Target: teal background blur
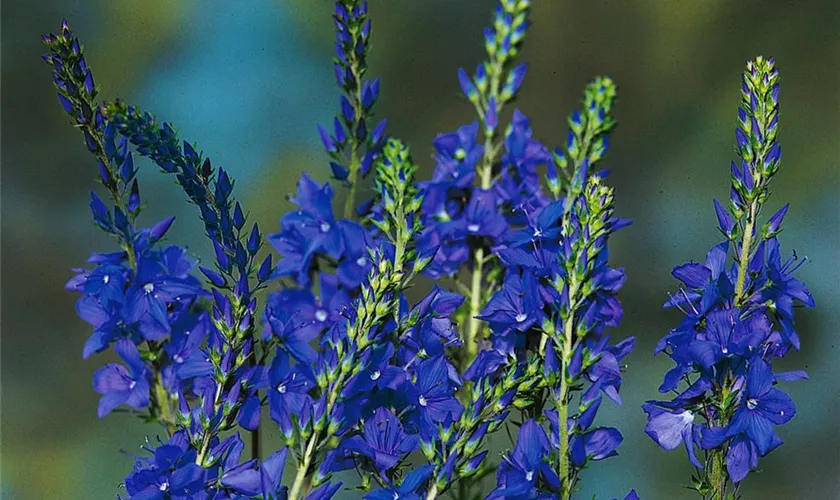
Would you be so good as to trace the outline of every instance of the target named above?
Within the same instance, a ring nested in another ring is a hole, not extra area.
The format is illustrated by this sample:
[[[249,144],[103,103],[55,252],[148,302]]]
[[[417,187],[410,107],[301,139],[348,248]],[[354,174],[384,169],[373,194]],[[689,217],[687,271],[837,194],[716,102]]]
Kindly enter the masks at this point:
[[[810,258],[798,275],[810,286],[819,306],[798,315],[803,349],[781,362],[779,369],[807,368],[812,379],[785,386],[799,406],[798,416],[778,431],[788,443],[761,461],[763,473],[751,475],[742,488],[746,499],[840,499],[840,284],[840,7],[837,1],[537,1],[523,56],[531,65],[518,106],[532,118],[537,137],[552,146],[565,138],[565,115],[574,108],[585,83],[595,74],[609,73],[619,85],[619,123],[606,164],[613,172],[620,214],[636,222],[613,239],[614,259],[630,276],[622,294],[627,314],[616,336],[638,336],[623,388],[624,407],[603,409],[599,421],[619,426],[626,437],[619,456],[586,470],[581,498],[622,496],[633,486],[646,500],[694,498],[681,486],[692,473],[682,449],[666,454],[644,435],[641,402],[653,397],[669,360],[651,355],[655,341],[679,320],[677,313],[659,310],[667,292],[677,286],[668,273],[679,262],[702,259],[717,237],[711,200],[728,196],[728,163],[734,156],[734,129],[742,64],[759,53],[775,56],[782,75],[780,140],[785,154],[768,211],[789,200],[792,205],[781,240],[784,248]],[[2,5],[2,455],[0,494],[3,499],[112,498],[132,464],[131,453],[158,430],[118,414],[99,422],[90,377],[108,356],[80,359],[88,328],[74,313],[75,296],[62,289],[72,267],[82,265],[91,251],[111,249],[111,243],[88,221],[88,190],[95,187],[96,167],[56,101],[47,66],[40,60],[40,33],[55,30],[65,15],[84,42],[104,98],[120,96],[169,120],[237,178],[236,193],[268,233],[274,230],[301,170],[326,181],[329,167],[318,143],[314,124],[327,122],[338,104],[332,76],[331,1],[44,1],[6,0]],[[458,95],[457,67],[473,68],[482,56],[482,27],[489,19],[493,1],[372,1],[374,37],[370,74],[382,77],[382,98],[377,113],[389,119],[388,132],[409,140],[425,179],[431,174],[432,137],[473,120],[470,106]],[[171,240],[188,244],[197,255],[208,254],[195,215],[171,181],[145,163],[141,186],[150,222],[172,212],[179,216]],[[500,433],[493,448],[505,448],[507,438]]]

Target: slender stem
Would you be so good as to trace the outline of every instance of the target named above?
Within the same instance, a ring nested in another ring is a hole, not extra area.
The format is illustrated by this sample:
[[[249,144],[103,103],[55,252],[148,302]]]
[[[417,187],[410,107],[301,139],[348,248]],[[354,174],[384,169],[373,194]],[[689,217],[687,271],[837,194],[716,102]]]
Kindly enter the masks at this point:
[[[314,431],[310,438],[304,453],[303,460],[299,467],[292,487],[289,494],[289,500],[296,500],[301,497],[302,497],[304,484],[307,482],[308,470],[311,464],[311,461],[314,454],[315,446],[319,438],[319,432]]]
[[[711,450],[709,478],[712,487],[710,500],[726,500],[726,493],[728,478],[725,466],[725,458],[723,449],[716,449]]]
[[[206,429],[203,434],[202,444],[196,457],[195,463],[203,468],[204,459],[209,448],[210,442],[215,433],[210,431],[212,429]],[[217,411],[222,392],[222,384],[217,382],[217,386],[213,405],[214,413]]]
[[[467,355],[464,365],[466,367],[476,356],[478,352],[478,341],[476,340],[481,326],[481,320],[476,317],[481,313],[482,305],[482,296],[483,266],[485,257],[483,248],[479,248],[475,251],[470,293],[470,314],[466,341]]]
[[[293,486],[289,494],[289,500],[297,500],[303,496],[303,487],[308,481],[308,473],[314,456],[317,451],[316,446],[321,439],[321,432],[313,429],[313,431],[298,467]],[[326,414],[330,414],[337,400],[342,388],[346,373],[342,372],[335,381],[328,395],[326,403]]]
[[[437,485],[435,484],[434,483],[427,493],[426,498],[426,500],[434,500],[437,496],[438,492]]]
[[[482,305],[483,266],[485,262],[484,247],[477,247],[473,255],[474,266],[472,276],[470,294],[470,311],[466,342],[467,350],[467,355],[464,366],[468,366],[478,353],[482,321],[476,317],[481,313]],[[497,152],[494,143],[495,129],[485,133],[484,155],[482,164],[479,168],[480,188],[486,190],[492,186],[492,170]],[[491,96],[497,96],[498,92],[499,80],[498,74],[500,70],[491,79]]]
[[[358,174],[361,163],[358,157],[358,144],[354,139],[349,170],[348,181],[350,185],[348,194],[345,201],[344,212],[344,219],[352,219],[355,207],[355,199],[357,190]]]
[[[344,219],[352,219],[354,214],[356,193],[357,193],[358,174],[361,167],[361,161],[359,157],[359,153],[360,143],[356,135],[356,131],[361,123],[365,120],[362,102],[362,71],[361,62],[358,55],[353,51],[351,57],[351,72],[355,81],[355,90],[351,96],[351,101],[354,111],[354,123],[353,130],[348,130],[348,135],[352,144],[348,177],[348,181],[350,184],[350,190],[345,201],[344,214]]]
[[[567,374],[572,354],[572,342],[574,323],[574,309],[570,306],[570,313],[564,324],[564,332],[562,358],[560,394],[556,402],[557,406],[560,437],[560,455],[559,474],[561,482],[561,494],[563,500],[571,499],[572,486],[569,471],[569,439],[567,422],[568,418],[568,397],[569,387]]]
[[[162,382],[160,371],[155,371],[154,376],[154,397],[158,407],[160,423],[164,425],[168,434],[171,436],[176,431],[176,426],[171,412],[169,395]]]
[[[742,243],[739,261],[739,266],[735,290],[735,304],[740,303],[744,290],[747,270],[749,265],[750,246],[751,246],[754,228],[756,220],[757,205],[757,201],[753,200],[750,206],[744,231],[744,235]]]
[[[251,432],[251,454],[253,459],[260,460],[261,449],[261,439],[259,421],[257,426],[258,427]],[[250,352],[248,361],[250,366],[255,366],[257,361],[256,358],[257,357],[256,346],[254,346],[253,350]],[[258,391],[256,395],[259,395]]]

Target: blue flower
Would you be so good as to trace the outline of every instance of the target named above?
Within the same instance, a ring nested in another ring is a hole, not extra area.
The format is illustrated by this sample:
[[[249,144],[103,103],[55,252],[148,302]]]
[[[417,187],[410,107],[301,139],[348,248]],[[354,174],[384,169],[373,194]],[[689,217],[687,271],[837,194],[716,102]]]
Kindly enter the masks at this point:
[[[305,371],[306,367],[299,364],[291,368],[289,356],[279,353],[275,357],[269,372],[269,381],[270,385],[267,389],[271,419],[278,423],[283,423],[292,415],[299,415],[306,404],[310,403],[309,391],[315,384],[310,374]]]
[[[117,364],[111,363],[101,368],[94,374],[93,383],[95,390],[102,395],[99,404],[98,415],[101,419],[119,405],[126,404],[136,409],[141,409],[149,406],[150,388],[147,378],[148,369],[135,345],[129,339],[123,339],[116,342],[115,350],[127,365],[129,369]]]
[[[525,421],[520,428],[516,445],[512,453],[505,457],[499,466],[497,477],[497,488],[487,496],[487,500],[492,500],[510,498],[538,498],[538,493],[545,488],[551,491],[560,491],[560,481],[547,460],[551,448],[544,429],[532,419]]]
[[[696,412],[678,406],[674,409],[664,408],[655,402],[649,401],[642,406],[648,417],[648,421],[645,427],[645,432],[661,447],[666,450],[672,450],[683,443],[692,463],[701,469],[702,467],[695,454],[695,446],[697,438],[697,433],[695,425]]]
[[[280,484],[282,479],[288,448],[284,447],[273,454],[265,460],[259,463],[254,459],[226,470],[221,477],[221,484],[239,494],[251,497],[256,496],[267,499],[276,497],[285,498],[286,492],[286,487]]]
[[[195,463],[196,452],[189,447],[189,440],[185,432],[181,431],[174,434],[167,443],[160,446],[154,450],[145,448],[153,454],[153,458],[142,458],[138,460],[133,471],[125,480],[126,490],[132,500],[138,500],[191,499],[196,494],[204,490],[206,476],[207,472]]]
[[[347,439],[342,443],[342,447],[359,455],[366,457],[371,460],[377,471],[384,477],[384,473],[392,469],[400,463],[406,456],[417,448],[419,441],[418,436],[406,434],[399,419],[386,409],[380,408],[375,411],[373,416],[365,422],[362,436],[353,436]]]
[[[461,127],[456,132],[440,135],[434,140],[435,156],[437,163],[433,176],[433,181],[437,182],[444,181],[450,182],[459,187],[467,187],[472,185],[475,174],[475,168],[476,164],[483,154],[483,146],[477,140],[479,125],[477,121]]]
[[[478,318],[488,322],[494,333],[501,337],[506,338],[511,330],[525,332],[532,326],[540,321],[543,317],[542,304],[533,274],[524,270],[521,274],[512,272],[507,275],[501,288],[486,304]],[[521,345],[523,339],[516,337],[506,342],[507,348],[503,348],[503,352],[509,352],[509,348]]]
[[[406,395],[409,403],[415,407],[415,415],[421,428],[426,428],[431,424],[442,422],[449,418],[457,421],[464,408],[454,395],[455,391],[450,377],[448,361],[442,356],[420,362],[416,369],[415,376],[416,380],[408,386]]]
[[[171,327],[167,309],[172,303],[186,303],[203,293],[198,284],[188,278],[188,269],[191,264],[180,258],[182,250],[175,248],[174,253],[164,252],[163,257],[170,257],[161,262],[149,259],[141,259],[138,263],[137,276],[126,294],[123,313],[127,322],[140,322],[139,330],[147,340],[158,340],[170,331]]]
[[[399,486],[390,485],[380,489],[367,493],[364,497],[365,500],[392,500],[396,499],[405,500],[422,500],[425,496],[422,491],[424,485],[429,479],[434,471],[434,467],[429,464],[418,468],[406,474]]]
[[[787,423],[796,414],[796,407],[788,395],[773,387],[774,383],[774,378],[769,364],[761,359],[755,359],[749,369],[744,390],[741,396],[741,403],[730,422],[727,432],[728,437],[744,433],[755,446],[762,457],[772,449],[777,438],[772,426]]]

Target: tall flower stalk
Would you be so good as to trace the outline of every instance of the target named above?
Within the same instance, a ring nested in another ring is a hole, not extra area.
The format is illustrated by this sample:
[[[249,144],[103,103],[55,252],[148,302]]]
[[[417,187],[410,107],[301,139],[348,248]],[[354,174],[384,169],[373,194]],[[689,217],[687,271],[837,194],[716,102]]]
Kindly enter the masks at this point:
[[[485,29],[485,49],[489,58],[480,64],[472,78],[460,69],[459,76],[463,92],[475,107],[482,127],[484,142],[482,158],[476,165],[476,184],[484,193],[493,187],[493,176],[499,171],[498,160],[503,146],[499,140],[500,115],[505,105],[514,99],[520,88],[527,66],[523,64],[514,66],[528,26],[528,15],[531,0],[504,0],[498,4],[492,28]],[[469,309],[464,343],[466,347],[465,366],[469,364],[477,355],[482,337],[482,322],[478,317],[486,301],[494,289],[494,284],[487,282],[486,269],[494,265],[494,256],[482,244],[473,249],[469,296]]]
[[[553,154],[534,138],[528,118],[516,109],[504,127],[502,116],[521,88],[526,65],[515,63],[528,25],[529,0],[501,0],[484,38],[487,57],[472,75],[459,71],[460,88],[476,109],[478,120],[434,139],[436,168],[431,181],[415,182],[417,169],[404,142],[385,136],[385,120],[372,127],[372,109],[379,96],[379,80],[365,80],[371,28],[366,1],[340,0],[335,3],[336,55],[333,68],[343,96],[331,129],[318,128],[335,179],[349,187],[341,218],[334,213],[334,188],[303,173],[290,200],[296,207],[281,217],[278,231],[265,237],[233,195],[234,181],[191,143],[179,140],[173,126],[120,100],[101,104],[78,42],[64,23],[59,34],[45,37],[60,101],[100,164],[100,179],[111,195],[111,206],[93,193],[91,207],[95,224],[117,238],[120,252],[92,255],[91,270],[80,269],[67,287],[80,293],[79,314],[94,327],[83,356],[112,347],[124,362],[105,365],[94,377],[102,417],[121,405],[165,426],[166,439],[148,440],[123,486],[130,498],[277,498],[327,500],[341,489],[338,473],[355,469],[365,499],[474,497],[480,479],[495,471],[485,446],[487,437],[508,425],[517,411],[525,416],[516,448],[499,465],[496,488],[488,498],[537,495],[569,498],[587,464],[613,455],[622,438],[616,429],[592,426],[603,394],[620,403],[621,361],[632,347],[632,339],[611,346],[604,330],[617,324],[622,312],[616,297],[625,275],[608,265],[607,240],[626,223],[614,216],[614,194],[594,167],[607,150],[616,87],[608,78],[597,78],[586,88],[582,110],[572,115],[566,145]],[[144,230],[136,227],[142,207],[133,156],[140,154],[174,177],[198,212],[213,250],[212,262],[199,264],[182,247],[161,245],[173,217]],[[436,280],[452,278],[460,294],[436,285],[415,304],[405,294],[420,272]],[[262,458],[260,432],[265,429],[264,409],[285,445]],[[364,176],[375,176],[370,199],[357,203]],[[241,431],[251,432],[251,458],[244,461]],[[266,239],[280,257],[256,259]],[[287,486],[282,481],[287,460],[291,469]],[[427,462],[411,466],[420,453]]]
[[[332,133],[322,126],[318,127],[322,141],[332,160],[330,164],[334,178],[345,183],[349,189],[344,205],[343,218],[348,219],[355,217],[359,181],[370,172],[374,159],[380,148],[386,122],[384,118],[372,128],[372,109],[379,97],[379,79],[365,80],[371,32],[371,21],[368,17],[368,2],[359,0],[342,0],[337,2],[333,18],[336,29],[336,39],[334,65],[335,78],[342,91],[339,115],[335,117]]]
[[[759,57],[749,62],[743,75],[736,137],[739,162],[731,165],[731,192],[728,207],[714,201],[719,228],[726,240],[710,249],[703,264],[693,262],[676,267],[672,274],[683,283],[682,289],[664,305],[678,308],[686,318],[659,342],[656,353],[666,352],[677,364],[667,375],[659,391],[678,394],[671,401],[650,401],[643,406],[648,415],[647,434],[662,447],[671,450],[683,442],[697,471],[692,486],[704,499],[723,500],[737,498],[740,484],[758,464],[758,459],[783,444],[773,427],[789,422],[797,411],[791,398],[775,387],[778,383],[807,378],[806,372],[773,373],[772,361],[801,346],[794,324],[794,305],[815,306],[808,288],[792,275],[801,264],[794,256],[783,261],[777,236],[789,205],[784,205],[762,224],[760,216],[770,194],[770,182],[780,168],[781,150],[777,140],[779,117],[779,73],[772,58]]]

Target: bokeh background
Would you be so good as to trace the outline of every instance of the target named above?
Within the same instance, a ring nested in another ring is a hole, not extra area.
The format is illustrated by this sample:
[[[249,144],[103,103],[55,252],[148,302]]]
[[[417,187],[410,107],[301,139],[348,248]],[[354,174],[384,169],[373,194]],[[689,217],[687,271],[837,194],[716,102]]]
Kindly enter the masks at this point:
[[[759,53],[775,56],[782,73],[781,116],[783,161],[769,209],[792,202],[782,239],[784,248],[810,258],[798,274],[812,289],[819,308],[801,311],[798,322],[804,348],[781,363],[784,369],[806,368],[812,379],[786,386],[800,408],[797,417],[778,431],[788,443],[762,461],[763,473],[750,476],[742,490],[747,499],[840,499],[840,153],[840,1],[580,1],[542,0],[534,5],[533,24],[522,56],[531,66],[518,106],[532,118],[537,137],[552,146],[565,138],[565,115],[574,108],[585,83],[595,74],[609,73],[620,85],[619,122],[607,163],[617,192],[619,214],[636,222],[614,238],[614,259],[628,270],[629,279],[622,295],[627,314],[616,336],[637,335],[623,390],[625,406],[602,411],[601,421],[619,426],[626,437],[619,456],[587,470],[580,498],[622,496],[633,486],[646,500],[694,498],[683,488],[692,472],[682,450],[665,453],[644,435],[641,402],[653,397],[669,360],[651,356],[655,341],[679,320],[677,314],[659,307],[676,282],[668,274],[675,263],[702,259],[717,237],[711,199],[728,195],[728,163],[734,156],[734,126],[739,96],[739,76],[745,60]],[[7,0],[2,3],[2,403],[2,455],[0,495],[4,499],[113,498],[145,436],[158,431],[122,415],[98,421],[90,376],[108,359],[102,356],[83,361],[79,356],[89,328],[74,313],[75,296],[62,289],[72,267],[81,265],[91,251],[109,249],[111,244],[88,220],[88,190],[95,187],[96,167],[55,99],[47,67],[40,60],[40,34],[55,29],[66,16],[87,46],[87,54],[105,98],[121,96],[176,124],[183,137],[195,142],[235,176],[237,194],[267,232],[276,227],[298,174],[305,170],[322,181],[328,178],[327,158],[320,150],[314,124],[327,122],[338,105],[332,78],[331,1],[122,0],[114,1]],[[389,119],[389,132],[409,140],[424,177],[430,176],[432,137],[473,120],[471,108],[459,94],[455,72],[459,66],[473,67],[482,58],[482,27],[489,19],[492,0],[372,1],[374,39],[370,74],[382,77],[382,99],[377,112]],[[185,243],[199,256],[208,254],[194,212],[170,180],[145,163],[141,183],[150,221],[174,212],[179,217],[171,239]]]

